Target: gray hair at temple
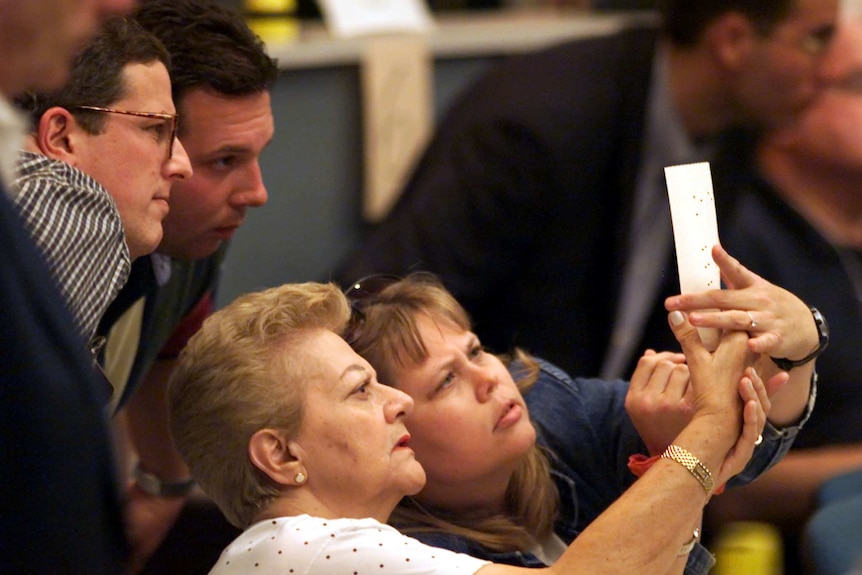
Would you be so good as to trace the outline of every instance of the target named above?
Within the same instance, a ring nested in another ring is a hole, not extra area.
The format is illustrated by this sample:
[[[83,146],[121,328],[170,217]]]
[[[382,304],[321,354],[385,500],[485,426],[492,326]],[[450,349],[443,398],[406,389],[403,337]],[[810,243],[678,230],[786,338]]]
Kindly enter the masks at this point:
[[[148,32],[135,21],[122,17],[116,17],[105,22],[98,33],[74,60],[69,78],[65,86],[50,93],[28,93],[18,96],[15,100],[16,105],[30,115],[32,123],[35,127],[44,113],[52,107],[62,107],[72,113],[84,130],[91,134],[100,134],[106,122],[105,115],[75,108],[79,105],[107,107],[126,96],[128,88],[125,82],[124,70],[129,64],[149,64],[160,61],[171,72],[171,58],[165,47],[157,37]]]

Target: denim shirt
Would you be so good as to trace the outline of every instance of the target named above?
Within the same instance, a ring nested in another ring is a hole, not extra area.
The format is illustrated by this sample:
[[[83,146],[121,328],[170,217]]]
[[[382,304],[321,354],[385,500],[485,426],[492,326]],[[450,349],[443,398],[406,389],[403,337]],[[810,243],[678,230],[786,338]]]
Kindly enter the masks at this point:
[[[573,378],[555,366],[539,360],[541,369],[538,380],[525,396],[531,419],[537,429],[537,442],[551,453],[552,476],[560,495],[560,508],[554,531],[567,545],[637,480],[627,467],[629,455],[648,452],[623,406],[629,382]],[[770,468],[786,454],[813,407],[816,391],[815,376],[807,408],[798,424],[779,430],[768,423],[763,432],[763,442],[755,448],[754,455],[744,470],[730,481],[728,487],[749,483]],[[466,538],[438,532],[411,533],[410,535],[428,544],[468,554],[498,563],[535,568],[546,566],[530,552],[493,552]],[[699,542],[688,556],[685,575],[707,574],[715,559]],[[509,368],[518,379],[516,365]]]

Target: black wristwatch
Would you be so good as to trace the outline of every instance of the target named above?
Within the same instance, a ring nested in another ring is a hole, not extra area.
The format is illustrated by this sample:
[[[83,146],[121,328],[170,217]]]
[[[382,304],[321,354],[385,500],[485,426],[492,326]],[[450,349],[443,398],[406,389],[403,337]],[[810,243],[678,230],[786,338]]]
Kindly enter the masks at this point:
[[[145,471],[138,465],[136,465],[133,472],[133,476],[135,483],[139,489],[150,495],[162,497],[185,497],[191,492],[195,485],[194,480],[190,479],[175,481],[164,481],[155,474]]]
[[[787,358],[770,358],[781,370],[788,371],[795,367],[801,366],[817,358],[826,348],[829,342],[829,327],[825,317],[820,311],[812,307],[810,310],[814,319],[818,332],[819,343],[816,349],[802,359],[796,360],[791,360]]]

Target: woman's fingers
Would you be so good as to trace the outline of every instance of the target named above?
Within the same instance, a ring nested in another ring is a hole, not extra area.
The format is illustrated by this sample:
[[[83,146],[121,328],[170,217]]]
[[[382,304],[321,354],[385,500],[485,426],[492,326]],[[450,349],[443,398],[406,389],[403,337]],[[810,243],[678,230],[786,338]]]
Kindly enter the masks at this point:
[[[750,381],[753,388],[756,394],[755,398],[758,402],[764,415],[764,420],[763,424],[765,425],[765,420],[771,410],[772,406],[770,395],[763,381],[757,372],[753,367],[748,367],[746,370],[746,376]]]
[[[727,287],[731,289],[742,289],[755,283],[759,276],[749,270],[733,257],[720,245],[714,245],[712,251],[712,255],[713,259],[720,269],[722,279]]]
[[[735,445],[729,452],[718,473],[717,484],[723,484],[743,470],[752,456],[757,443],[765,424],[765,418],[757,400],[750,400],[745,403],[743,410],[743,420],[742,431]]]

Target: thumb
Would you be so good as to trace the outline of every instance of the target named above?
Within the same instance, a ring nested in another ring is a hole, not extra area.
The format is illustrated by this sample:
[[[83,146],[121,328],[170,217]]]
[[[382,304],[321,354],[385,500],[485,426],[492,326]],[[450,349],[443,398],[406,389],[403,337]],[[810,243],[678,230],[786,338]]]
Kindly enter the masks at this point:
[[[679,342],[689,364],[694,364],[700,361],[704,354],[709,355],[701,340],[697,329],[689,323],[687,314],[680,311],[672,311],[668,316],[670,326],[678,342]]]

